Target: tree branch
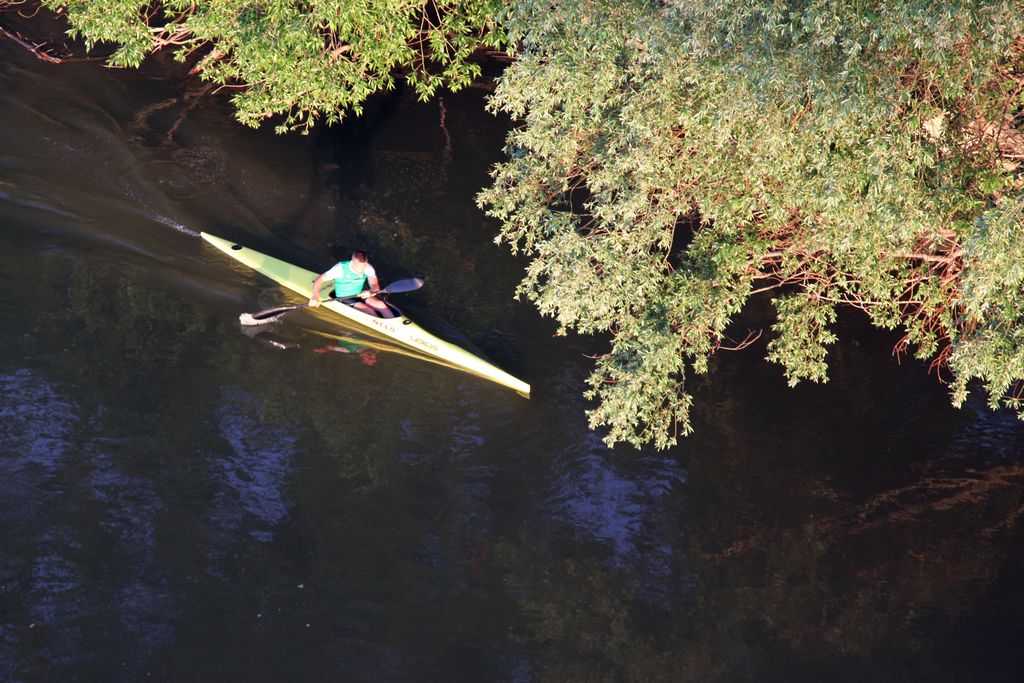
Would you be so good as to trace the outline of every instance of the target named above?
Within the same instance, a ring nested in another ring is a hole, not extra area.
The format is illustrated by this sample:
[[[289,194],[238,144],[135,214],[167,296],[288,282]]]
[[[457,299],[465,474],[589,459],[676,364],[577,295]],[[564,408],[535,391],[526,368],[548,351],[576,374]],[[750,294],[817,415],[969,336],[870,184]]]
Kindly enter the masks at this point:
[[[46,62],[58,64],[64,62],[65,60],[49,54],[42,49],[43,43],[35,45],[13,32],[0,25],[0,32],[5,36],[33,54],[39,59]]]

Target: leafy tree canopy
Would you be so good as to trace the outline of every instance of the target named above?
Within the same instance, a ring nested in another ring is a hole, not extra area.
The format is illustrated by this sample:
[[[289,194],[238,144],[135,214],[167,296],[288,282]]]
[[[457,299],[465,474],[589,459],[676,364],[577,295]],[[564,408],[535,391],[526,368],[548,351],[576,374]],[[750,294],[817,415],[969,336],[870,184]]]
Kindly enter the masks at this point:
[[[508,157],[478,201],[501,225],[499,240],[533,257],[520,291],[567,329],[611,333],[611,347],[590,377],[591,425],[607,429],[607,441],[667,446],[690,427],[686,378],[705,371],[716,351],[746,344],[731,339],[735,319],[753,295],[770,297],[777,315],[769,334],[768,359],[780,364],[790,383],[826,380],[826,360],[838,306],[859,308],[879,327],[906,331],[900,346],[951,375],[953,400],[962,403],[972,382],[981,381],[994,408],[1003,403],[1019,409],[1024,365],[1024,248],[1018,199],[1024,183],[1024,1],[912,0],[906,3],[768,0],[660,0],[456,0],[214,1],[45,0],[62,11],[87,42],[116,41],[113,63],[132,66],[157,47],[177,46],[179,58],[202,49],[202,75],[219,82],[248,84],[235,97],[240,119],[253,126],[268,115],[286,113],[283,129],[310,126],[321,114],[333,122],[376,89],[393,87],[396,69],[425,97],[442,84],[466,85],[478,72],[467,58],[478,43],[509,46],[517,58],[506,70],[489,105],[521,122],[508,136]]]
[[[860,308],[880,327],[906,330],[901,346],[951,371],[954,401],[962,404],[971,380],[981,379],[995,407],[1003,399],[1020,408],[1016,390],[1024,373],[1024,239],[1010,199],[1021,191],[1020,159],[1024,158],[1024,5],[1020,2],[681,2],[563,1],[520,0],[506,7],[500,20],[519,56],[503,76],[490,105],[524,121],[509,137],[509,160],[496,169],[493,185],[480,195],[481,204],[502,222],[500,239],[534,256],[520,290],[567,329],[613,332],[612,346],[590,377],[593,427],[607,427],[607,440],[668,446],[689,424],[688,375],[706,372],[711,355],[731,345],[730,324],[755,293],[772,297],[777,312],[767,358],[780,364],[790,382],[826,380],[826,354],[838,305]]]
[[[306,2],[285,0],[43,0],[43,5],[66,16],[73,36],[81,37],[89,49],[104,41],[118,45],[108,62],[116,66],[138,66],[147,55],[159,48],[170,48],[181,62],[194,55],[202,55],[194,69],[204,78],[217,83],[241,86],[233,98],[239,121],[254,127],[270,116],[285,115],[277,130],[308,129],[322,116],[335,123],[348,111],[359,113],[366,98],[376,91],[393,88],[399,71],[421,97],[427,98],[443,85],[461,88],[479,76],[479,66],[467,59],[479,45],[497,45],[502,38],[486,11],[486,0],[321,0]]]

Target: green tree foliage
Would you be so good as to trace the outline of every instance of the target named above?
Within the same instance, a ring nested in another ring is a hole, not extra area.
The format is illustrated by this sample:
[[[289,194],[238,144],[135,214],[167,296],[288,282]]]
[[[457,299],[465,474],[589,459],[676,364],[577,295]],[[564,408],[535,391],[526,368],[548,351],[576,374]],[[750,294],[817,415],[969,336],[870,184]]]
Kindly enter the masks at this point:
[[[288,0],[165,0],[156,3],[143,0],[44,0],[44,5],[67,16],[73,36],[80,36],[89,48],[107,41],[118,46],[108,60],[114,66],[138,66],[149,53],[160,48],[173,49],[176,59],[198,58],[196,69],[204,79],[239,89],[233,97],[239,121],[254,127],[270,116],[284,115],[278,130],[307,129],[323,115],[327,122],[336,122],[348,111],[359,113],[363,102],[372,92],[394,88],[397,72],[425,99],[443,85],[462,88],[479,75],[479,65],[467,59],[479,45],[497,45],[502,38],[486,11],[487,0],[323,0],[307,2]]]
[[[533,257],[520,290],[565,330],[611,333],[611,347],[590,377],[591,426],[607,429],[607,441],[667,446],[690,428],[687,378],[706,371],[718,350],[747,346],[759,333],[735,332],[736,318],[754,295],[773,300],[778,318],[770,327],[768,359],[781,365],[789,382],[824,381],[837,307],[859,308],[879,327],[906,331],[898,346],[951,375],[954,403],[962,403],[973,381],[981,381],[993,404],[1019,407],[1024,367],[1024,247],[1018,199],[1024,189],[1024,2],[1020,0],[865,2],[579,0],[295,1],[45,0],[64,13],[85,42],[116,41],[113,64],[136,65],[154,48],[172,46],[180,59],[197,53],[203,77],[237,86],[238,118],[252,126],[273,113],[287,115],[281,129],[309,127],[321,114],[333,122],[376,90],[393,87],[396,69],[425,97],[443,83],[465,86],[478,72],[466,58],[478,43],[513,46],[517,59],[505,72],[489,105],[520,122],[508,137],[508,156],[478,200],[501,224],[499,240]]]
[[[502,222],[500,239],[534,256],[520,290],[567,329],[613,332],[611,351],[597,362],[589,394],[600,401],[590,415],[592,427],[606,427],[608,442],[673,444],[676,428],[690,430],[686,377],[707,371],[709,358],[719,349],[745,345],[730,340],[730,324],[753,295],[773,296],[778,315],[767,358],[782,365],[789,381],[826,380],[825,357],[837,306],[861,308],[875,325],[907,332],[900,346],[953,372],[955,402],[963,402],[970,380],[981,379],[996,405],[1024,379],[1023,238],[1011,198],[1021,190],[1024,5],[1020,2],[802,3],[761,1],[692,3],[585,0],[555,4],[525,0],[509,5],[500,18],[518,57],[504,75],[490,105],[523,121],[508,137],[509,160],[499,166],[480,203]],[[700,222],[690,235],[675,235],[696,217]]]

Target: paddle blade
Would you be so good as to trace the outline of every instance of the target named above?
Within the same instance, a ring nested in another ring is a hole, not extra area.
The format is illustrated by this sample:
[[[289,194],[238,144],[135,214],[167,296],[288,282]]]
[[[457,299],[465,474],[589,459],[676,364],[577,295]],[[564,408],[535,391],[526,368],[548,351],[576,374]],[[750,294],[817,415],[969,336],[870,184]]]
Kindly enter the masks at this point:
[[[416,290],[424,286],[425,282],[425,278],[410,278],[393,282],[381,290],[382,293],[387,294],[404,293]]]
[[[279,319],[282,314],[268,318],[264,318],[258,319],[254,318],[252,314],[246,313],[239,314],[239,321],[242,326],[255,326],[267,324],[275,322]]]
[[[251,314],[243,313],[240,317],[240,322],[244,325],[257,325],[277,321],[284,313],[306,306],[303,304],[271,308]]]

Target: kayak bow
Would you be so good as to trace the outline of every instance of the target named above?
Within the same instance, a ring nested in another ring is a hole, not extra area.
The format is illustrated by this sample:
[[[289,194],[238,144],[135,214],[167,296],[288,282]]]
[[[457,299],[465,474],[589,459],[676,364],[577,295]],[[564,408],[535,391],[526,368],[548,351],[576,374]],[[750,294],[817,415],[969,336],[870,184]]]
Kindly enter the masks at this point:
[[[469,351],[429,333],[392,306],[398,314],[395,318],[385,319],[369,315],[339,301],[323,301],[322,307],[337,313],[347,320],[377,335],[399,343],[441,363],[510,388],[529,399],[530,385],[518,379]],[[308,299],[312,292],[312,283],[318,274],[281,260],[207,233],[203,231],[202,238],[234,259]]]

